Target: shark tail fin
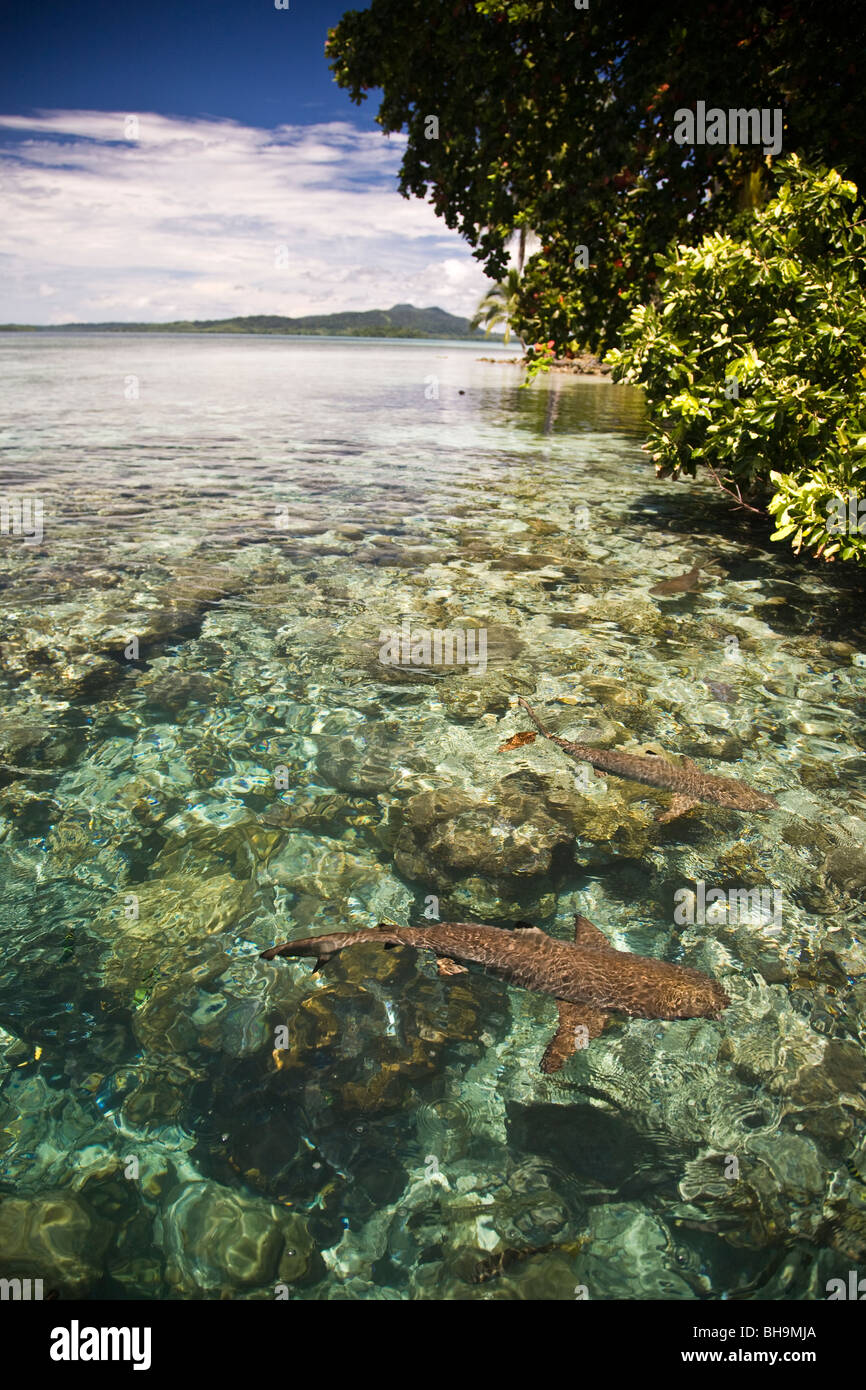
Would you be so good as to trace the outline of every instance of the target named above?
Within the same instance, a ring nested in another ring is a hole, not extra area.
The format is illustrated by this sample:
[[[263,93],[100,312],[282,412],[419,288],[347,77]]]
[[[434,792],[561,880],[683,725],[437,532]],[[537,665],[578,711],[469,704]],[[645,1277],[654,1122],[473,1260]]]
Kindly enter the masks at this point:
[[[314,938],[304,941],[283,943],[269,948],[260,954],[261,959],[271,961],[279,957],[314,957],[313,974],[320,970],[337,954],[341,947],[329,949],[322,945],[316,944]]]
[[[524,708],[538,731],[546,738],[550,738],[551,736],[533,708],[525,698],[519,696],[518,701],[519,705]]]
[[[297,941],[285,942],[263,951],[260,958],[270,961],[280,956],[293,957],[314,957],[316,962],[313,968],[313,973],[319,971],[345,947],[370,942],[381,942],[381,937],[378,929],[368,929],[354,932],[325,934]]]

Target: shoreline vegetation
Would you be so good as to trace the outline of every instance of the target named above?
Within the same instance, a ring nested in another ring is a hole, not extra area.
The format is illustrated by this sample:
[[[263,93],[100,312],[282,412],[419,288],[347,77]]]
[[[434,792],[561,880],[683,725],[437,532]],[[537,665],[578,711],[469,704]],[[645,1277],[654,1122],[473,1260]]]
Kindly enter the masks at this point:
[[[555,358],[547,365],[547,371],[557,373],[585,376],[598,376],[613,380],[611,365],[588,352],[583,352],[567,358]],[[480,358],[479,360],[502,365],[517,365],[526,368],[532,359],[528,353],[508,358],[501,357],[491,358]]]
[[[274,315],[258,315],[209,320],[180,320],[161,323],[139,322],[82,322],[47,325],[0,324],[1,332],[82,332],[219,334],[372,337],[424,339],[440,339],[444,338],[484,340],[486,335],[472,328],[469,320],[435,307],[418,308],[410,304],[397,304],[386,310],[350,311],[294,318]]]
[[[588,352],[612,364],[612,377],[643,389],[647,408],[647,449],[660,479],[706,474],[743,514],[761,515],[770,537],[808,558],[866,565],[866,222],[866,96],[854,56],[866,36],[863,20],[845,0],[829,0],[818,9],[805,0],[757,9],[722,0],[698,14],[664,8],[645,26],[623,0],[600,5],[549,5],[540,0],[473,0],[431,22],[427,0],[372,0],[364,10],[347,12],[329,34],[326,50],[337,83],[359,107],[381,93],[375,121],[384,134],[405,137],[398,191],[425,201],[466,240],[491,281],[472,322],[505,327],[527,352],[527,387],[554,362]]]

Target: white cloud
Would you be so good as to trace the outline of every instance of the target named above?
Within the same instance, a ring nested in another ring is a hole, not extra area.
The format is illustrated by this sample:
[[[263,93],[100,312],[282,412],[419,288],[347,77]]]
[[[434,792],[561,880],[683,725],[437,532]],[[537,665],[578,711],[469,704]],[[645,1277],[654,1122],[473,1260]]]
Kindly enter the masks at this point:
[[[0,117],[0,182],[4,214],[0,234],[0,321],[50,323],[120,319],[212,318],[261,313],[296,315],[390,306],[395,302],[435,305],[468,316],[489,284],[465,243],[422,202],[399,197],[395,179],[405,140],[335,122],[261,130],[222,120],[184,120],[152,114],[84,112],[46,112],[34,117]]]

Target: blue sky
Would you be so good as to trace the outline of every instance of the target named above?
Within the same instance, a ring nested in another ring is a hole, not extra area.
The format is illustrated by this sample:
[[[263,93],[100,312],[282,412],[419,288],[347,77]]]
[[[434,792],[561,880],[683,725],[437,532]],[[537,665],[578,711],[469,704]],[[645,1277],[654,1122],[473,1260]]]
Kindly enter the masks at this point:
[[[327,32],[348,9],[366,10],[366,0],[343,4],[324,0],[290,0],[289,11],[276,10],[271,0],[79,0],[7,0],[3,7],[2,107],[7,113],[24,114],[38,109],[155,111],[172,116],[229,118],[244,124],[269,128],[286,123],[345,120],[371,130],[376,106],[371,100],[356,108],[332,79],[323,51]]]
[[[377,95],[357,108],[333,82],[323,51],[326,34],[348,7],[325,0],[291,0],[287,11],[263,0],[151,0],[142,4],[76,0],[18,3],[3,8],[0,42],[0,321],[44,323],[122,319],[214,318],[245,313],[297,314],[378,307],[407,301],[469,314],[488,283],[465,244],[422,202],[401,200],[395,186],[404,138],[383,136],[376,125]]]

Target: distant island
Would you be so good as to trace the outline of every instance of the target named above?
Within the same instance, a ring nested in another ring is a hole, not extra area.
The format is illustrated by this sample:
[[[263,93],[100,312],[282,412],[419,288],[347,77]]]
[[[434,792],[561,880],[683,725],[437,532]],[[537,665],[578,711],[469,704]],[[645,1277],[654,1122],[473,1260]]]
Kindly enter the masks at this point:
[[[405,338],[484,339],[483,330],[473,330],[468,319],[453,315],[437,307],[417,308],[410,304],[398,304],[389,309],[314,315],[295,318],[272,315],[257,315],[214,320],[173,321],[164,323],[132,322],[74,323],[52,325],[30,325],[0,324],[0,331],[85,332],[232,333],[245,334]]]

